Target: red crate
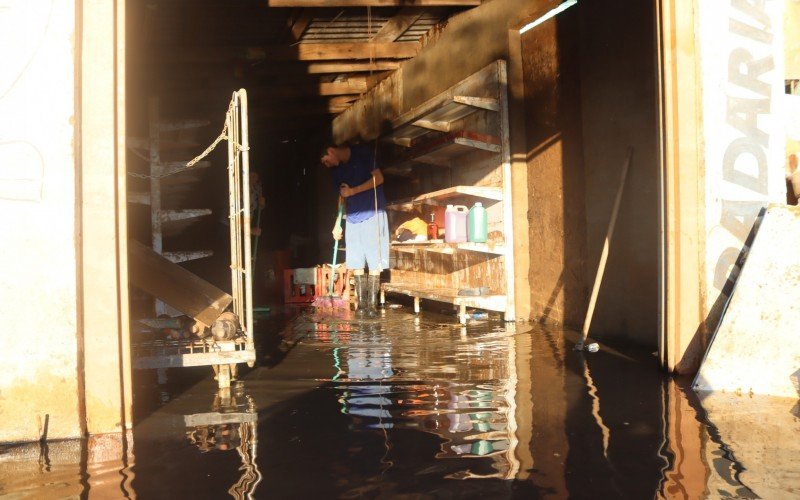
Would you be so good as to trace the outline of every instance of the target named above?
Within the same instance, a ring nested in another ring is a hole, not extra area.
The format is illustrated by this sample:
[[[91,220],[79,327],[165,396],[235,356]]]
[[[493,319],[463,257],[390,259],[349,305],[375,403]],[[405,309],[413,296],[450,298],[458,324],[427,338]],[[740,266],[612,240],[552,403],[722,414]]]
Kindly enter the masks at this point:
[[[308,284],[302,285],[294,283],[294,269],[284,269],[284,303],[291,304],[301,304],[312,303],[316,296],[318,286]]]
[[[336,278],[333,289],[333,296],[341,297],[348,302],[351,295],[349,283],[350,279],[350,272],[343,266],[337,268]],[[318,296],[323,297],[328,296],[330,282],[332,271],[330,266],[317,267],[317,292]]]

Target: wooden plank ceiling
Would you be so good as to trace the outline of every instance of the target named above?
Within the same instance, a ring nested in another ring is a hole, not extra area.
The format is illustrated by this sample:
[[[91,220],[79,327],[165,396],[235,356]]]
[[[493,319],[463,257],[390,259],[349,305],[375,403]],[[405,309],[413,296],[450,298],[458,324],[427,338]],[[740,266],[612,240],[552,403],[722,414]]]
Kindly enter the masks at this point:
[[[344,111],[361,95],[397,69],[402,61],[414,57],[420,49],[422,40],[434,29],[441,28],[451,15],[480,4],[481,0],[414,0],[412,7],[406,0],[148,0],[141,2],[129,2],[129,65],[148,89],[176,108],[217,107],[228,100],[231,90],[241,87],[248,88],[254,118],[276,122],[280,117],[282,125],[318,123]]]

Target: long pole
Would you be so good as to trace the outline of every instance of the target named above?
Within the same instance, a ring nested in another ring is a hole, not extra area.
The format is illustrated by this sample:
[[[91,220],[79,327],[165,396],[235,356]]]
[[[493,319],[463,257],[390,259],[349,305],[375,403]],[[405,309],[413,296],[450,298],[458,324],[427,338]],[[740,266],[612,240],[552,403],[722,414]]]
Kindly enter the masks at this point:
[[[240,318],[244,318],[244,304],[243,293],[244,284],[243,280],[244,266],[242,259],[242,222],[243,218],[242,205],[241,155],[238,148],[239,142],[239,105],[238,92],[233,92],[233,108],[232,119],[233,127],[230,138],[233,143],[234,153],[234,166],[235,220],[235,243],[237,278],[237,297],[238,309],[234,311]],[[249,200],[249,192],[247,195]]]
[[[231,292],[234,302],[234,311],[237,315],[239,311],[238,274],[239,272],[236,259],[236,225],[238,220],[236,216],[235,163],[234,159],[235,155],[233,136],[234,123],[233,122],[233,116],[234,110],[232,105],[227,116],[228,168],[229,194],[229,219],[230,241]]]
[[[243,187],[244,201],[243,219],[244,233],[244,254],[245,280],[245,302],[244,306],[248,343],[252,345],[254,341],[253,322],[252,291],[253,281],[252,277],[253,269],[251,257],[251,224],[249,174],[249,130],[247,93],[245,89],[239,89],[241,120],[241,142]]]
[[[612,211],[608,229],[604,243],[598,268],[590,298],[589,304],[582,330],[581,342],[577,345],[582,348],[583,344],[587,338],[594,312],[608,257],[609,249],[617,218],[627,174],[632,159],[633,149],[629,148],[628,155],[623,167],[621,178]]]

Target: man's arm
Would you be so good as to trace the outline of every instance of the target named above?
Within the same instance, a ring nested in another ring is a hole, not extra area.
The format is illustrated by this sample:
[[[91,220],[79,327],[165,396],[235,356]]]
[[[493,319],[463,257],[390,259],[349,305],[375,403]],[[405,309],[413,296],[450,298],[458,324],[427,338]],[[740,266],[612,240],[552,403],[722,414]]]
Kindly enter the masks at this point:
[[[362,192],[373,189],[373,185],[376,187],[384,183],[384,178],[380,169],[375,168],[372,172],[372,176],[370,179],[359,185],[354,187],[345,186],[340,188],[340,195],[345,198],[349,197]],[[374,184],[372,183],[374,178]]]

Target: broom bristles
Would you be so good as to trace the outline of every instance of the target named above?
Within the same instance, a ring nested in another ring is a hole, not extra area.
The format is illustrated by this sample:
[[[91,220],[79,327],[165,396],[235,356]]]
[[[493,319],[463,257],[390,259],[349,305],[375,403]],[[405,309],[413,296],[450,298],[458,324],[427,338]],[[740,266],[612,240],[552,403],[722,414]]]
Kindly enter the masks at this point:
[[[350,304],[341,297],[337,296],[323,296],[321,297],[317,297],[312,304],[312,307],[321,308],[329,308],[333,309],[338,308],[348,308]]]

